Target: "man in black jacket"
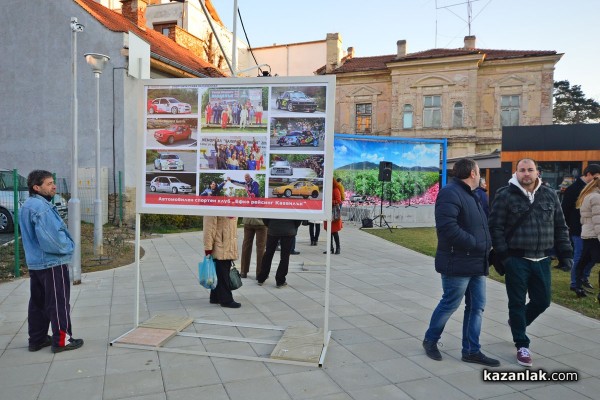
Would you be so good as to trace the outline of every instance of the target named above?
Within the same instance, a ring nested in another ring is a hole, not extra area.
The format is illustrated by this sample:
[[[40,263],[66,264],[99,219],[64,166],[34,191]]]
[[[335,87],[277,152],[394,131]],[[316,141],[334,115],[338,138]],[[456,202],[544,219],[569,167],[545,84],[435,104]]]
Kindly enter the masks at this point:
[[[281,243],[281,249],[280,260],[275,277],[277,289],[287,286],[286,278],[288,271],[289,263],[289,259],[295,237],[296,237],[298,228],[301,224],[302,220],[266,219],[262,219],[267,228],[267,236],[266,249],[262,259],[262,264],[257,279],[258,285],[262,286],[264,282],[269,276],[273,257],[278,243]]]
[[[482,315],[486,301],[486,276],[489,270],[488,255],[491,248],[491,240],[486,217],[478,197],[472,191],[479,185],[480,175],[479,168],[474,160],[465,158],[457,161],[453,168],[454,179],[438,193],[435,208],[435,215],[438,244],[435,260],[435,270],[441,274],[443,293],[442,298],[432,315],[429,327],[425,335],[423,346],[428,357],[440,361],[442,357],[437,345],[447,321],[460,305],[464,296],[465,308],[463,322],[462,347],[462,361],[481,364],[488,366],[499,366],[500,362],[484,355],[480,350],[479,337],[481,329]]]
[[[569,234],[574,248],[573,267],[570,271],[571,275],[570,289],[575,291],[576,285],[576,266],[579,261],[583,245],[581,234],[581,229],[580,212],[575,205],[580,193],[587,184],[596,176],[600,176],[600,165],[596,164],[589,164],[583,171],[582,175],[570,186],[566,189],[563,195],[563,200],[561,205],[566,223],[569,229]],[[584,274],[583,286],[590,289],[593,288],[588,279],[595,262],[590,262],[584,268],[583,274]]]
[[[553,189],[541,183],[536,162],[531,159],[522,159],[517,164],[517,170],[509,181],[509,185],[499,189],[496,193],[490,213],[489,224],[494,248],[505,267],[505,285],[508,297],[509,323],[517,351],[517,362],[521,365],[531,367],[532,363],[529,347],[530,341],[526,334],[526,329],[551,303],[551,287],[550,254],[555,250],[560,262],[572,268],[573,262],[573,252],[563,214],[557,195]],[[506,232],[513,232],[508,241],[506,238]],[[529,303],[525,303],[529,294]]]

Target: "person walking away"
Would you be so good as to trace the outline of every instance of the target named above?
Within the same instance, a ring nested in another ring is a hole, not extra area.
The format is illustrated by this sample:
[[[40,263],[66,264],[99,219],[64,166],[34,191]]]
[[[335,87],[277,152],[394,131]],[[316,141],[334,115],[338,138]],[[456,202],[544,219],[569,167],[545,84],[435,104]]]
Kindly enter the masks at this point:
[[[526,158],[517,162],[517,168],[507,186],[500,188],[496,193],[491,209],[489,223],[493,246],[505,268],[505,286],[508,297],[509,323],[516,348],[518,365],[532,367],[532,354],[529,348],[530,340],[526,333],[526,328],[551,305],[551,287],[550,254],[555,250],[560,262],[572,268],[573,251],[568,235],[568,231],[556,192],[550,187],[543,185],[538,176],[538,167],[534,160]],[[511,232],[511,237],[507,240],[507,232]],[[525,303],[528,295],[529,302]]]
[[[581,215],[581,226],[582,252],[579,260],[574,269],[576,270],[576,277],[575,292],[578,297],[587,297],[584,287],[586,279],[585,270],[591,263],[592,268],[600,259],[600,177],[594,177],[583,189],[576,203]],[[600,295],[598,297],[600,303]]]
[[[561,206],[569,232],[570,237],[573,245],[574,253],[573,260],[574,266],[571,270],[570,290],[576,291],[576,283],[577,277],[575,265],[577,266],[581,257],[583,245],[581,234],[582,228],[580,211],[576,206],[577,200],[585,186],[595,177],[600,176],[600,165],[596,164],[589,164],[583,171],[582,175],[564,191]],[[590,262],[583,266],[583,281],[582,279],[583,290],[589,289],[593,289],[589,279],[594,263]]]
[[[263,257],[260,272],[257,278],[258,283],[261,287],[267,279],[268,279],[274,254],[279,242],[281,247],[280,260],[275,277],[277,289],[287,286],[286,278],[289,266],[289,259],[294,239],[297,233],[297,230],[301,223],[301,220],[267,219],[262,220],[268,228],[267,233],[267,240],[265,253]]]
[[[244,229],[244,233],[242,246],[241,267],[241,277],[246,278],[249,271],[249,267],[252,254],[252,247],[255,235],[256,237],[256,278],[260,274],[263,256],[265,251],[267,235],[267,228],[261,218],[243,218]]]
[[[487,184],[485,178],[480,178],[480,180],[478,184],[478,186],[474,191],[474,192],[479,199],[480,203],[485,214],[487,219],[489,216],[489,199],[487,193]]]
[[[475,161],[466,157],[457,161],[453,167],[453,180],[440,190],[435,205],[435,218],[438,243],[435,258],[435,269],[441,276],[443,294],[439,303],[433,312],[422,344],[428,357],[439,362],[443,358],[437,346],[448,320],[461,304],[463,296],[465,300],[462,335],[462,361],[496,367],[501,363],[497,360],[482,354],[479,339],[481,330],[482,316],[486,302],[486,277],[489,272],[488,257],[491,247],[491,239],[485,214],[478,199],[472,191],[479,185],[480,171]]]
[[[72,338],[72,328],[70,310],[70,281],[68,264],[71,260],[75,244],[57,210],[51,202],[56,194],[56,187],[52,173],[44,170],[34,170],[28,175],[27,182],[29,196],[20,210],[19,219],[23,246],[30,277],[30,298],[28,308],[28,317],[29,351],[35,352],[50,345],[53,353],[79,349],[84,343],[83,339]],[[49,326],[52,331],[52,337],[48,336]]]
[[[240,308],[242,305],[234,300],[230,286],[230,280],[229,276],[233,261],[238,258],[237,224],[237,217],[203,216],[203,235],[205,256],[212,255],[215,263],[217,278],[217,286],[210,291],[210,298],[209,300],[211,304],[219,304],[223,307],[230,308]]]
[[[340,254],[340,244],[339,231],[343,229],[342,218],[331,222],[331,226],[329,230],[332,237],[330,250],[332,254]],[[340,186],[334,177],[333,181],[332,200],[332,206],[339,205],[342,203]],[[326,231],[328,230],[327,221],[324,221],[324,228]],[[335,252],[333,246],[335,241]],[[327,254],[326,250],[323,254]]]

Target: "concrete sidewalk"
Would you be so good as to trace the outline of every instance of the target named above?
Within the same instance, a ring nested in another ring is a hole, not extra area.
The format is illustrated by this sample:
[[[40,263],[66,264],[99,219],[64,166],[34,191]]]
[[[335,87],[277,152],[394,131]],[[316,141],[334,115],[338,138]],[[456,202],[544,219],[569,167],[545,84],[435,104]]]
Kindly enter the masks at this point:
[[[553,304],[529,329],[535,370],[579,372],[579,382],[567,383],[533,382],[483,383],[482,366],[460,362],[462,311],[458,310],[448,324],[442,339],[443,361],[437,362],[425,357],[421,344],[431,313],[441,294],[440,277],[433,269],[433,259],[385,241],[358,229],[350,223],[341,232],[341,255],[332,255],[330,327],[332,338],[323,368],[315,368],[111,347],[109,342],[134,327],[135,266],[83,275],[82,284],[72,288],[72,319],[75,337],[85,338],[84,348],[54,355],[49,348],[31,354],[27,348],[27,306],[29,295],[29,279],[0,284],[0,400],[55,399],[206,399],[259,400],[310,399],[337,400],[356,399],[530,399],[598,399],[600,391],[600,322]],[[323,327],[324,284],[325,238],[322,231],[319,247],[309,246],[308,230],[302,226],[296,243],[300,255],[292,256],[287,288],[276,290],[273,273],[262,288],[252,279],[245,279],[243,287],[234,293],[234,298],[242,303],[241,309],[226,309],[208,303],[208,291],[197,284],[197,266],[202,250],[201,233],[177,234],[141,241],[146,253],[142,263],[141,321],[158,314],[184,315],[196,318],[273,325]],[[516,364],[515,351],[507,324],[507,301],[503,285],[490,280],[487,287],[487,303],[481,336],[482,350],[488,355],[501,360],[500,370],[524,371]],[[274,347],[270,345],[175,337],[166,346],[201,351],[267,356]],[[258,333],[242,328],[194,325],[188,329],[214,334],[245,336]],[[264,338],[278,337],[280,333],[267,333]],[[303,263],[310,266],[309,271],[302,271]]]

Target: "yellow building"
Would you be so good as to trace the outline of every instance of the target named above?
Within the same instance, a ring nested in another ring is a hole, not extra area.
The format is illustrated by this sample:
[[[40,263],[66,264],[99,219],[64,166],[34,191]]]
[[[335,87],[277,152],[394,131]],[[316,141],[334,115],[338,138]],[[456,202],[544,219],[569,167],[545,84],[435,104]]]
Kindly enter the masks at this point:
[[[318,74],[335,74],[337,78],[335,132],[340,133],[439,139],[448,138],[449,157],[488,153],[501,148],[502,126],[552,125],[552,96],[555,65],[563,55],[553,51],[509,50],[479,49],[475,46],[475,36],[466,36],[463,49],[434,49],[408,54],[406,40],[397,41],[397,54],[367,57],[353,57],[352,47],[344,57],[340,37],[337,45],[328,45],[327,64],[315,72]]]

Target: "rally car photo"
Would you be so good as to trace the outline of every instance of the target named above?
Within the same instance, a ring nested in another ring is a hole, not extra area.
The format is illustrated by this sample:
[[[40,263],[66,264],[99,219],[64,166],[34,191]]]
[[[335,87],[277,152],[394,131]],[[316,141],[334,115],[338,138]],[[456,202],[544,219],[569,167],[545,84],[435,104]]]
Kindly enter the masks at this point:
[[[315,199],[319,196],[319,187],[310,181],[297,181],[291,183],[287,185],[282,186],[273,188],[272,193],[275,196],[280,197],[284,196],[288,198],[292,196],[300,196],[307,200],[310,196]]]
[[[174,114],[187,114],[191,113],[191,104],[181,102],[173,97],[161,97],[148,102],[148,114],[157,114],[161,113]]]
[[[316,147],[319,145],[318,138],[312,132],[307,130],[308,131],[293,131],[289,132],[277,140],[277,144],[281,146],[312,146]]]
[[[158,170],[171,170],[184,171],[184,162],[180,159],[179,155],[171,153],[159,153],[158,157],[154,161],[154,168]]]
[[[192,131],[189,125],[183,124],[175,124],[177,125],[172,125],[167,128],[158,130],[154,134],[154,138],[159,142],[165,144],[172,144],[177,141],[191,139]]]
[[[297,111],[307,111],[312,113],[316,111],[317,107],[316,102],[301,91],[287,91],[282,94],[276,99],[276,105],[277,109],[285,109],[290,112]]]
[[[156,176],[150,183],[150,192],[163,192],[176,194],[181,193],[192,193],[192,186],[181,181],[177,178],[173,176]]]

